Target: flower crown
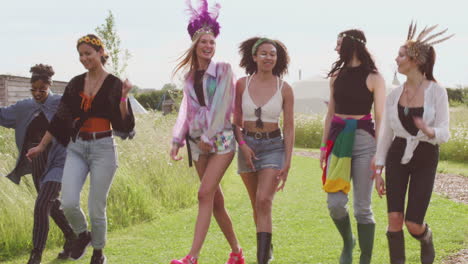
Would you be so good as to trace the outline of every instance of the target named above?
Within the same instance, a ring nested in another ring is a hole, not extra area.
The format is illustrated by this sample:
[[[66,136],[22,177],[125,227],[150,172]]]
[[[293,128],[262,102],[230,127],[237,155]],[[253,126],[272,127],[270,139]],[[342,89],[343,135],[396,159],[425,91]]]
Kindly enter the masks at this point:
[[[104,48],[104,45],[100,39],[99,39],[88,35],[83,37],[78,40],[77,45],[79,45],[83,43],[90,44],[100,47]]]
[[[192,41],[196,40],[201,34],[213,34],[216,38],[219,34],[220,25],[217,20],[221,6],[217,3],[214,7],[213,6],[210,13],[208,10],[208,5],[207,0],[201,0],[201,5],[198,10],[192,7],[191,0],[185,0],[188,6],[188,10],[191,16],[189,22],[187,29]]]
[[[455,34],[448,36],[438,40],[434,40],[435,38],[440,36],[444,34],[448,29],[446,29],[438,33],[428,36],[430,32],[431,32],[439,25],[430,26],[432,27],[427,28],[427,26],[421,31],[415,40],[413,40],[416,32],[417,25],[416,22],[413,26],[413,22],[411,22],[408,33],[407,40],[405,44],[407,48],[407,52],[408,56],[414,59],[420,64],[426,63],[429,53],[430,48],[434,45],[442,42],[454,36]]]
[[[342,33],[337,36],[343,38],[345,38],[346,37],[358,42],[364,45],[366,45],[366,41],[362,39],[356,37],[345,33]]]

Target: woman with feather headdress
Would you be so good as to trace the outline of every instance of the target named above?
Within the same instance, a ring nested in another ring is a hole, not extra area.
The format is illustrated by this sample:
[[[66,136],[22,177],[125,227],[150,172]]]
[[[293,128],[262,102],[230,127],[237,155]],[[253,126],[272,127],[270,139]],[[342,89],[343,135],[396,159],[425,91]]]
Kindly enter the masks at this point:
[[[196,169],[201,181],[198,193],[199,207],[192,246],[188,255],[181,260],[172,260],[170,264],[196,264],[210,225],[212,214],[214,216],[232,249],[226,264],[244,264],[243,254],[234,232],[231,220],[224,205],[224,197],[219,184],[235,153],[235,140],[231,120],[233,109],[235,90],[234,85],[235,81],[231,67],[228,63],[214,62],[212,58],[215,52],[216,42],[220,27],[217,21],[220,7],[218,3],[209,13],[207,0],[201,0],[201,5],[199,9],[193,8],[189,0],[187,2],[191,16],[188,29],[192,42],[191,46],[182,56],[180,62],[175,69],[175,73],[182,69],[186,69],[185,81],[182,100],[177,120],[173,130],[172,148],[170,155],[172,159],[176,161],[182,159],[178,155],[178,150],[186,144],[188,149],[189,165],[194,160]]]
[[[435,62],[435,52],[433,45],[448,39],[454,35],[437,40],[434,39],[445,33],[447,29],[429,36],[436,26],[423,29],[415,40],[416,24],[411,23],[406,43],[400,47],[396,61],[399,73],[406,75],[406,82],[401,86],[393,90],[387,97],[384,118],[379,138],[375,160],[375,186],[379,196],[386,194],[387,198],[388,215],[389,223],[387,232],[390,254],[390,263],[395,264],[405,263],[405,252],[403,226],[404,222],[411,236],[420,241],[421,251],[421,263],[426,264],[433,263],[435,256],[431,230],[424,220],[431,196],[439,157],[439,145],[449,140],[449,113],[447,91],[436,82],[433,73],[433,69]],[[381,175],[384,165],[386,170],[386,184]],[[406,209],[404,204],[406,195],[408,195],[408,201]]]

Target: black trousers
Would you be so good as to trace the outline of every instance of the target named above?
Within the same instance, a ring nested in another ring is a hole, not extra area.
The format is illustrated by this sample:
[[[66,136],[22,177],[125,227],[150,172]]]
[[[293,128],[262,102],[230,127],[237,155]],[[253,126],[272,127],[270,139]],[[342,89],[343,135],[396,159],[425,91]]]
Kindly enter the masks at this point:
[[[44,251],[49,231],[49,216],[51,216],[54,221],[61,230],[66,238],[72,238],[74,235],[73,231],[63,212],[60,207],[61,205],[59,198],[59,194],[61,189],[61,183],[57,182],[46,182],[41,186],[41,180],[47,161],[47,150],[32,160],[32,175],[35,187],[38,193],[38,196],[35,203],[34,213],[33,242],[34,249],[40,252]]]
[[[439,159],[439,146],[431,144],[427,142],[420,142],[416,148],[409,163],[405,164],[401,164],[401,159],[405,150],[406,144],[406,139],[396,137],[393,141],[388,151],[385,172],[387,195],[387,204],[388,212],[400,212],[404,213],[406,192],[408,191],[408,203],[406,210],[405,219],[418,224],[423,224],[427,209],[430,201]]]
[[[425,216],[432,194],[439,156],[439,149],[438,145],[433,145],[427,142],[420,142],[415,150],[412,158],[408,164],[401,164],[401,160],[406,146],[406,139],[396,137],[392,143],[387,154],[386,167],[386,179],[387,201],[388,212],[404,212],[405,197],[408,191],[408,200],[405,217],[406,220],[420,224],[423,224]]]

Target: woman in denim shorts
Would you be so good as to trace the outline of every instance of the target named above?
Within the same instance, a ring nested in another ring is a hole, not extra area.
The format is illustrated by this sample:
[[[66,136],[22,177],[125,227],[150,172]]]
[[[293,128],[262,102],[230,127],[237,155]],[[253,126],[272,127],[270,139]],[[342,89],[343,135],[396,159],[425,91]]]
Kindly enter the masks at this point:
[[[289,58],[285,45],[279,41],[266,38],[253,37],[240,44],[241,65],[249,76],[239,79],[236,86],[235,121],[235,134],[239,144],[238,171],[242,178],[249,194],[253,209],[254,220],[257,228],[257,256],[258,264],[268,263],[272,257],[272,247],[271,243],[272,235],[272,203],[275,193],[284,188],[290,168],[294,138],[293,92],[290,86],[280,78],[287,70]],[[279,127],[279,115],[284,111],[284,140]]]

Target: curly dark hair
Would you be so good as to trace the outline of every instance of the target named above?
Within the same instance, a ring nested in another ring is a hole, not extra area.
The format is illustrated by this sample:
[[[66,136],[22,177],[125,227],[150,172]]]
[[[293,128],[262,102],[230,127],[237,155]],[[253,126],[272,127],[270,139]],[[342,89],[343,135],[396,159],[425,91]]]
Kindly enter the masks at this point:
[[[253,37],[242,42],[239,46],[239,52],[242,58],[241,59],[239,66],[245,69],[246,74],[250,75],[258,71],[256,61],[253,60],[252,49],[255,43],[262,38],[258,37]],[[285,46],[281,41],[277,40],[272,40],[268,39],[264,40],[260,46],[266,43],[272,44],[276,47],[277,51],[277,59],[275,67],[273,69],[273,74],[280,77],[288,72],[288,67],[290,60],[287,50]]]
[[[352,29],[341,32],[338,36],[346,35],[342,40],[341,47],[339,53],[339,59],[333,64],[331,69],[327,76],[332,77],[336,75],[336,72],[344,68],[352,59],[355,54],[357,58],[361,63],[363,67],[369,72],[375,73],[378,72],[377,68],[373,59],[371,55],[364,44],[357,40],[361,40],[367,42],[364,32],[358,29]]]
[[[55,73],[52,67],[52,66],[44,64],[37,64],[30,68],[30,73],[32,73],[32,76],[30,82],[33,83],[37,81],[37,80],[41,80],[46,83],[50,85],[52,82],[52,77]]]
[[[101,50],[105,51],[104,52],[104,54],[101,58],[101,62],[104,66],[109,58],[109,56],[106,52],[104,48],[104,46],[98,45],[96,45],[92,43],[82,42],[78,42],[76,46],[77,49],[77,51],[80,45],[84,44],[88,45],[98,52]],[[93,34],[88,34],[80,38],[81,39],[87,37],[88,37],[91,39],[96,39],[103,43],[101,39],[97,36]]]

